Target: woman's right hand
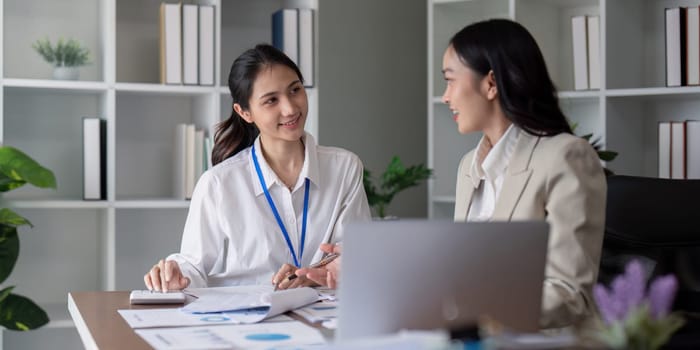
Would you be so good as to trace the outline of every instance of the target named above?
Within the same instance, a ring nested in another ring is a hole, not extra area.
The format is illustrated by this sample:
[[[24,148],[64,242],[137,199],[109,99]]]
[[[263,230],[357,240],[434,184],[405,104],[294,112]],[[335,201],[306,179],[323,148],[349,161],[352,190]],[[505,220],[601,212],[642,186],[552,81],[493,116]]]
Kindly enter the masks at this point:
[[[149,272],[144,275],[144,280],[146,287],[150,290],[160,291],[165,292],[173,290],[181,290],[187,288],[190,283],[190,279],[184,276],[181,271],[177,262],[172,260],[167,260],[161,259],[158,263],[153,266]]]

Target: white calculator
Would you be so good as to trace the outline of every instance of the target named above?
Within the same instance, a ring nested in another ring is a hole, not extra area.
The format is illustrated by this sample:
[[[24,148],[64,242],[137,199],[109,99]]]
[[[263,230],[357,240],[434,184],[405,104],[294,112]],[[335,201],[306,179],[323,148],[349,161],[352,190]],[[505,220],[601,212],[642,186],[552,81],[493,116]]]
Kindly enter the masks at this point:
[[[167,292],[163,292],[144,290],[133,290],[130,294],[130,304],[180,304],[184,303],[186,299],[186,295],[182,292],[178,291]]]

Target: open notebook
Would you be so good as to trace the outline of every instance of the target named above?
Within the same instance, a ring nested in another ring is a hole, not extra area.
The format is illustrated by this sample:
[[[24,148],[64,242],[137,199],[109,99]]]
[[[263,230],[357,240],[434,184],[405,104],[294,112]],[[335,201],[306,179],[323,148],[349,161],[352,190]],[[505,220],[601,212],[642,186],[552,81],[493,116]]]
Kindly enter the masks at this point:
[[[196,295],[196,299],[181,308],[155,309],[139,309],[117,310],[120,314],[132,328],[171,327],[222,324],[240,324],[255,323],[278,316],[285,312],[296,309],[315,302],[319,300],[319,295],[317,291],[308,287],[279,291],[272,291],[272,286],[237,286],[233,287],[205,288],[188,290],[188,294]]]

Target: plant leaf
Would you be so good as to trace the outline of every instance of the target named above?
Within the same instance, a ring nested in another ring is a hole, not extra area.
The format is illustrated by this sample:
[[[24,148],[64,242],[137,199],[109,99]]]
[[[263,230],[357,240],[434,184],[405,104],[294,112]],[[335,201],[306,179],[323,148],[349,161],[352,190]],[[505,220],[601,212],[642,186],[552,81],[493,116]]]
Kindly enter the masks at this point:
[[[28,220],[17,214],[13,211],[7,208],[2,208],[0,211],[0,224],[3,224],[17,227],[18,226],[28,225],[33,228],[33,225]]]
[[[42,188],[56,188],[56,182],[53,172],[42,166],[26,154],[17,149],[10,146],[2,146],[0,149],[0,172],[12,180],[18,181],[22,180],[30,183],[35,186]]]
[[[618,153],[614,151],[604,150],[598,150],[597,152],[600,159],[604,161],[611,161],[615,159],[617,157]]]
[[[570,124],[570,127],[572,131],[573,134],[578,127],[579,125],[577,122],[573,122],[575,123]]]
[[[615,323],[602,329],[601,331],[596,334],[596,338],[612,349],[625,349],[627,346],[627,335],[625,331],[624,326],[619,322],[615,322]]]
[[[17,260],[19,252],[19,238],[17,234],[17,229],[16,227],[0,224],[0,284],[9,276],[13,269]]]
[[[407,188],[418,185],[421,181],[426,179],[431,176],[432,170],[428,169],[422,164],[405,168],[398,156],[393,156],[381,178],[381,184],[377,187],[372,182],[369,171],[365,169],[363,175],[363,183],[368,199],[369,204],[381,218],[385,215],[384,210],[393,199],[397,193]]]
[[[23,186],[26,182],[27,181],[13,179],[0,172],[0,192],[6,192],[19,187]]]
[[[13,286],[9,286],[11,287],[7,287],[1,291],[0,292],[0,302],[2,302],[11,292],[15,287]]]
[[[49,322],[48,316],[44,310],[26,297],[15,294],[9,294],[4,300],[0,301],[0,325],[8,329],[24,331],[41,327]]]

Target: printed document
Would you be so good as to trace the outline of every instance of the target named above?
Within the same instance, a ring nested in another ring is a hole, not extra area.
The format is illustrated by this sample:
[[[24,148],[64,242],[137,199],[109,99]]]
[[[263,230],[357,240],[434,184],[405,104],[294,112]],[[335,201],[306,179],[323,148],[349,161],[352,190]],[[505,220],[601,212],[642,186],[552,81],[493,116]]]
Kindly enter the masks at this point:
[[[132,328],[168,327],[225,324],[256,323],[280,315],[285,312],[299,308],[318,301],[319,295],[317,291],[309,287],[278,291],[272,291],[272,286],[238,286],[231,287],[192,289],[187,290],[188,294],[194,295],[197,299],[181,308],[161,309],[131,309],[117,310],[120,314]]]
[[[156,350],[205,349],[243,349],[302,348],[315,345],[325,344],[325,340],[318,330],[298,322],[278,322],[276,323],[266,323],[247,325],[229,325],[221,326],[145,329],[134,330],[134,331]]]

